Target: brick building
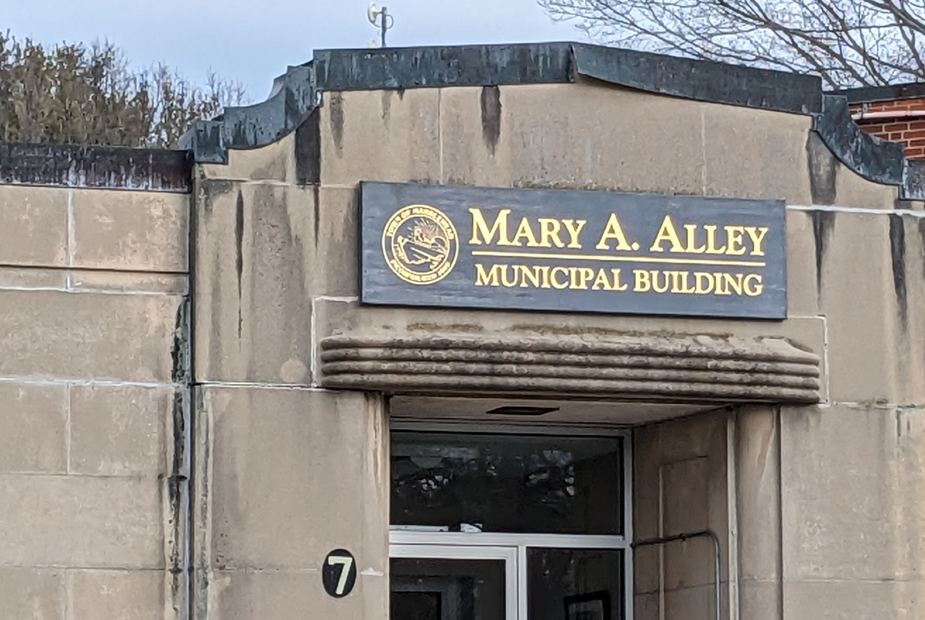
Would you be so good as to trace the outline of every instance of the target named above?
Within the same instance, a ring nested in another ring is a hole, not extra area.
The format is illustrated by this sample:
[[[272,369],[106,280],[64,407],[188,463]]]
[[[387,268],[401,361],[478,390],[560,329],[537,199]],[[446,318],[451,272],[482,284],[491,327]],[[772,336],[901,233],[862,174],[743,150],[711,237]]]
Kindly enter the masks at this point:
[[[925,83],[912,83],[885,87],[861,88],[842,91],[838,94],[846,96],[850,104],[851,116],[859,126],[867,132],[882,139],[900,143],[904,146],[907,159],[925,159]]]

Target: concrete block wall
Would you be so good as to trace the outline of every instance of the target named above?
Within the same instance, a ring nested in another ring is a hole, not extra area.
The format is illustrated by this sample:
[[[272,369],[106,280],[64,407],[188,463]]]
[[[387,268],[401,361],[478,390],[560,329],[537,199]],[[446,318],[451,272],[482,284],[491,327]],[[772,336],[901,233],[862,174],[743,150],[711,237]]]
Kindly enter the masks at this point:
[[[663,496],[667,468],[699,456],[727,465],[690,473],[674,488],[678,498],[698,487],[708,489],[686,497],[686,510],[675,511],[697,526],[695,516],[725,500],[728,522],[718,517],[709,522],[725,542],[724,570],[738,576],[722,596],[733,617],[767,620],[917,618],[925,614],[925,582],[920,571],[925,538],[925,468],[921,457],[925,448],[925,333],[922,311],[925,306],[925,221],[919,204],[898,210],[893,189],[857,180],[838,167],[829,192],[820,192],[820,178],[813,178],[813,205],[795,205],[788,213],[790,319],[819,320],[824,327],[823,402],[812,407],[746,407],[727,412],[727,428],[716,427],[717,447],[711,452],[699,446],[696,434],[709,426],[712,416],[697,416],[636,430],[636,534],[667,523],[672,500]],[[656,602],[664,618],[692,617],[693,606],[681,611],[673,603],[670,556],[653,557],[649,551],[637,555],[637,609],[646,613]],[[687,447],[689,455],[673,456],[675,442]],[[723,431],[728,445],[725,455],[718,449]],[[810,148],[810,159],[820,164],[821,155]],[[682,571],[694,570],[690,564],[675,563]]]
[[[319,388],[318,339],[363,320],[384,321],[394,333],[507,323],[521,329],[729,335],[785,335],[823,355],[823,402],[815,407],[726,409],[638,429],[635,433],[635,536],[640,539],[709,527],[723,542],[723,612],[755,619],[879,618],[884,608],[921,616],[920,555],[925,512],[915,490],[923,481],[925,386],[925,290],[921,204],[897,209],[897,188],[870,183],[839,164],[811,132],[811,117],[660,97],[582,80],[570,84],[326,93],[307,146],[297,132],[265,148],[231,152],[228,165],[198,165],[192,193],[0,185],[0,580],[0,619],[30,617],[66,620],[140,618],[223,620],[317,616],[378,620],[388,616],[388,411],[383,396]],[[787,203],[790,317],[785,324],[639,317],[596,317],[436,310],[357,311],[357,184],[363,180],[609,190],[786,199]],[[712,549],[704,539],[637,553],[635,610],[641,618],[712,618]],[[326,553],[337,548],[351,549],[360,564],[356,590],[343,600],[325,595],[319,572]],[[192,565],[191,602],[184,582],[187,552]],[[188,507],[182,482],[192,478]],[[310,180],[298,168],[317,165]]]
[[[644,427],[634,431],[634,537],[637,542],[688,533],[710,530],[719,535],[722,555],[720,580],[722,593],[721,614],[728,618],[729,565],[728,560],[729,509],[736,503],[727,485],[727,411],[719,411]],[[698,537],[689,540],[636,548],[634,559],[635,581],[635,619],[640,620],[680,620],[684,618],[713,618],[716,610],[714,591],[714,548],[710,538]]]
[[[58,620],[156,620],[181,618],[184,602],[182,489],[184,446],[180,438],[188,399],[186,368],[189,195],[182,193],[13,185],[0,185],[0,520],[0,620]]]
[[[817,620],[923,617],[925,532],[925,355],[925,220],[920,202],[899,201],[898,188],[869,182],[843,166],[812,131],[812,117],[649,94],[578,77],[577,83],[328,92],[304,126],[268,147],[230,151],[228,165],[197,165],[190,196],[188,167],[174,170],[183,181],[173,189],[145,183],[100,183],[97,189],[50,183],[0,185],[0,619],[85,620],[245,620],[312,617],[381,620],[388,616],[388,410],[385,396],[319,388],[318,340],[370,322],[397,335],[445,330],[511,329],[526,333],[679,333],[722,337],[783,336],[823,357],[822,403],[811,407],[737,406],[634,430],[635,535],[637,540],[708,528],[722,543],[722,612],[726,618]],[[358,307],[356,186],[363,180],[598,190],[782,199],[788,203],[789,318],[785,323]],[[637,619],[712,618],[712,549],[706,539],[640,549],[634,559]],[[907,141],[911,157],[925,156],[914,101],[867,111],[901,116],[866,127],[886,139]],[[354,592],[341,600],[324,594],[320,574],[325,554],[338,547],[353,551],[360,569]]]
[[[355,245],[340,245],[337,229],[355,223],[353,189],[300,184],[296,180],[294,134],[272,145],[253,151],[231,151],[228,165],[204,165],[198,168],[193,215],[195,233],[194,256],[194,453],[192,554],[194,571],[192,619],[199,620],[243,620],[305,618],[383,620],[388,617],[388,423],[384,397],[373,393],[329,391],[319,388],[314,378],[317,307],[354,301]],[[321,572],[326,555],[336,549],[348,549],[357,560],[357,583],[348,597],[332,598],[323,589]]]
[[[782,617],[789,619],[882,618],[917,618],[925,616],[925,581],[921,569],[925,547],[925,468],[921,457],[925,448],[925,277],[925,221],[919,206],[905,211],[863,211],[846,208],[806,215],[805,227],[816,229],[818,311],[827,324],[828,398],[817,406],[781,409],[779,421]]]
[[[781,478],[783,595],[781,600],[784,618],[833,620],[843,618],[875,619],[885,617],[908,619],[919,618],[925,613],[925,583],[921,570],[925,548],[925,515],[921,491],[925,482],[922,454],[925,443],[925,411],[920,404],[844,404],[798,411],[781,411]]]
[[[803,346],[819,342],[824,378],[821,406],[804,408],[747,407],[645,427],[635,431],[636,539],[708,527],[717,533],[723,546],[723,617],[799,620],[813,618],[879,618],[883,609],[899,610],[911,618],[921,614],[917,576],[907,570],[910,560],[885,556],[881,549],[918,548],[925,522],[916,494],[899,490],[917,487],[918,411],[924,401],[923,283],[921,204],[897,212],[898,188],[869,182],[839,163],[813,132],[811,117],[659,97],[580,80],[578,84],[408,90],[402,94],[386,92],[325,93],[319,116],[320,170],[318,257],[330,256],[339,277],[323,284],[338,300],[315,299],[314,326],[349,331],[353,322],[376,319],[339,310],[356,295],[356,259],[341,253],[356,246],[353,193],[359,180],[610,190],[784,199],[788,205],[789,319],[783,324],[677,319],[524,315],[416,310],[376,311],[381,321],[398,332],[464,325],[473,329],[506,320],[522,329],[580,329],[586,325],[636,333],[773,334],[784,327]],[[710,543],[699,540],[638,552],[636,559],[636,613],[638,618],[713,618]],[[849,566],[863,564],[867,574],[817,568],[823,560],[820,534],[828,532],[826,553]],[[846,410],[867,420],[853,431],[840,427],[839,442],[826,438],[826,428],[839,426]],[[880,602],[871,605],[839,594],[854,584]],[[868,532],[877,514],[879,530],[894,537],[890,544]],[[847,478],[863,472],[866,482],[852,485]],[[895,424],[900,409],[908,425]],[[885,450],[892,440],[905,449]]]

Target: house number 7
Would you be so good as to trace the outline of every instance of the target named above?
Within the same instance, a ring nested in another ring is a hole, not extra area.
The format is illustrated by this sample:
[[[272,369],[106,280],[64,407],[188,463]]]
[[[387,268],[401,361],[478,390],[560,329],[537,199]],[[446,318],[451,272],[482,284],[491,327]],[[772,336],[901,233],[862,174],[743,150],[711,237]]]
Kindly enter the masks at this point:
[[[322,569],[322,579],[325,590],[331,597],[342,598],[351,592],[355,584],[357,573],[355,559],[350,552],[343,549],[338,549],[331,552],[326,556]]]

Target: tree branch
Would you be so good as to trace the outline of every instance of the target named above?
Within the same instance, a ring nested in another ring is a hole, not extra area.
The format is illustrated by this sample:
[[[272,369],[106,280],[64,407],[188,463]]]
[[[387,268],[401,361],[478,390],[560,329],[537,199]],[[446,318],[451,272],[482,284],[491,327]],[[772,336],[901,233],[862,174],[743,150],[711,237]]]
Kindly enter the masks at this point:
[[[925,29],[925,2],[917,0],[537,0],[554,19],[577,21],[593,40],[651,51],[673,53],[688,57],[738,63],[819,75],[832,88],[883,85],[902,79],[925,80],[925,51],[921,48]]]

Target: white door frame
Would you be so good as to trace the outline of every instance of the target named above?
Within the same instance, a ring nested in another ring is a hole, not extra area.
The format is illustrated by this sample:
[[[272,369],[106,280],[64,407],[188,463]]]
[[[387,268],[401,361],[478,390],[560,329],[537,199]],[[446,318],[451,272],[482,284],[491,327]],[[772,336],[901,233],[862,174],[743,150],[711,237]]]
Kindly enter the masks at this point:
[[[622,437],[624,487],[623,508],[624,535],[596,535],[460,532],[435,531],[431,528],[418,529],[401,526],[390,531],[390,557],[429,557],[418,554],[418,549],[429,549],[436,553],[445,553],[438,558],[484,559],[476,556],[452,554],[464,550],[467,555],[480,548],[515,554],[506,564],[506,590],[517,594],[513,597],[506,592],[507,620],[527,620],[527,561],[526,552],[528,547],[555,548],[615,549],[624,551],[624,618],[631,620],[633,616],[634,601],[633,534],[633,477],[632,434],[630,429],[584,425],[579,426],[555,425],[504,425],[466,424],[426,421],[392,419],[390,430],[418,432],[453,432],[507,434],[532,434],[536,435]],[[510,575],[513,567],[516,579],[511,586]],[[512,610],[510,604],[513,599],[515,604]],[[407,553],[412,555],[395,555]]]
[[[390,558],[437,559],[466,560],[497,560],[504,561],[505,571],[505,620],[514,620],[520,618],[518,607],[518,556],[516,547],[502,547],[482,545],[473,546],[453,545],[405,544],[394,544],[390,542]]]

